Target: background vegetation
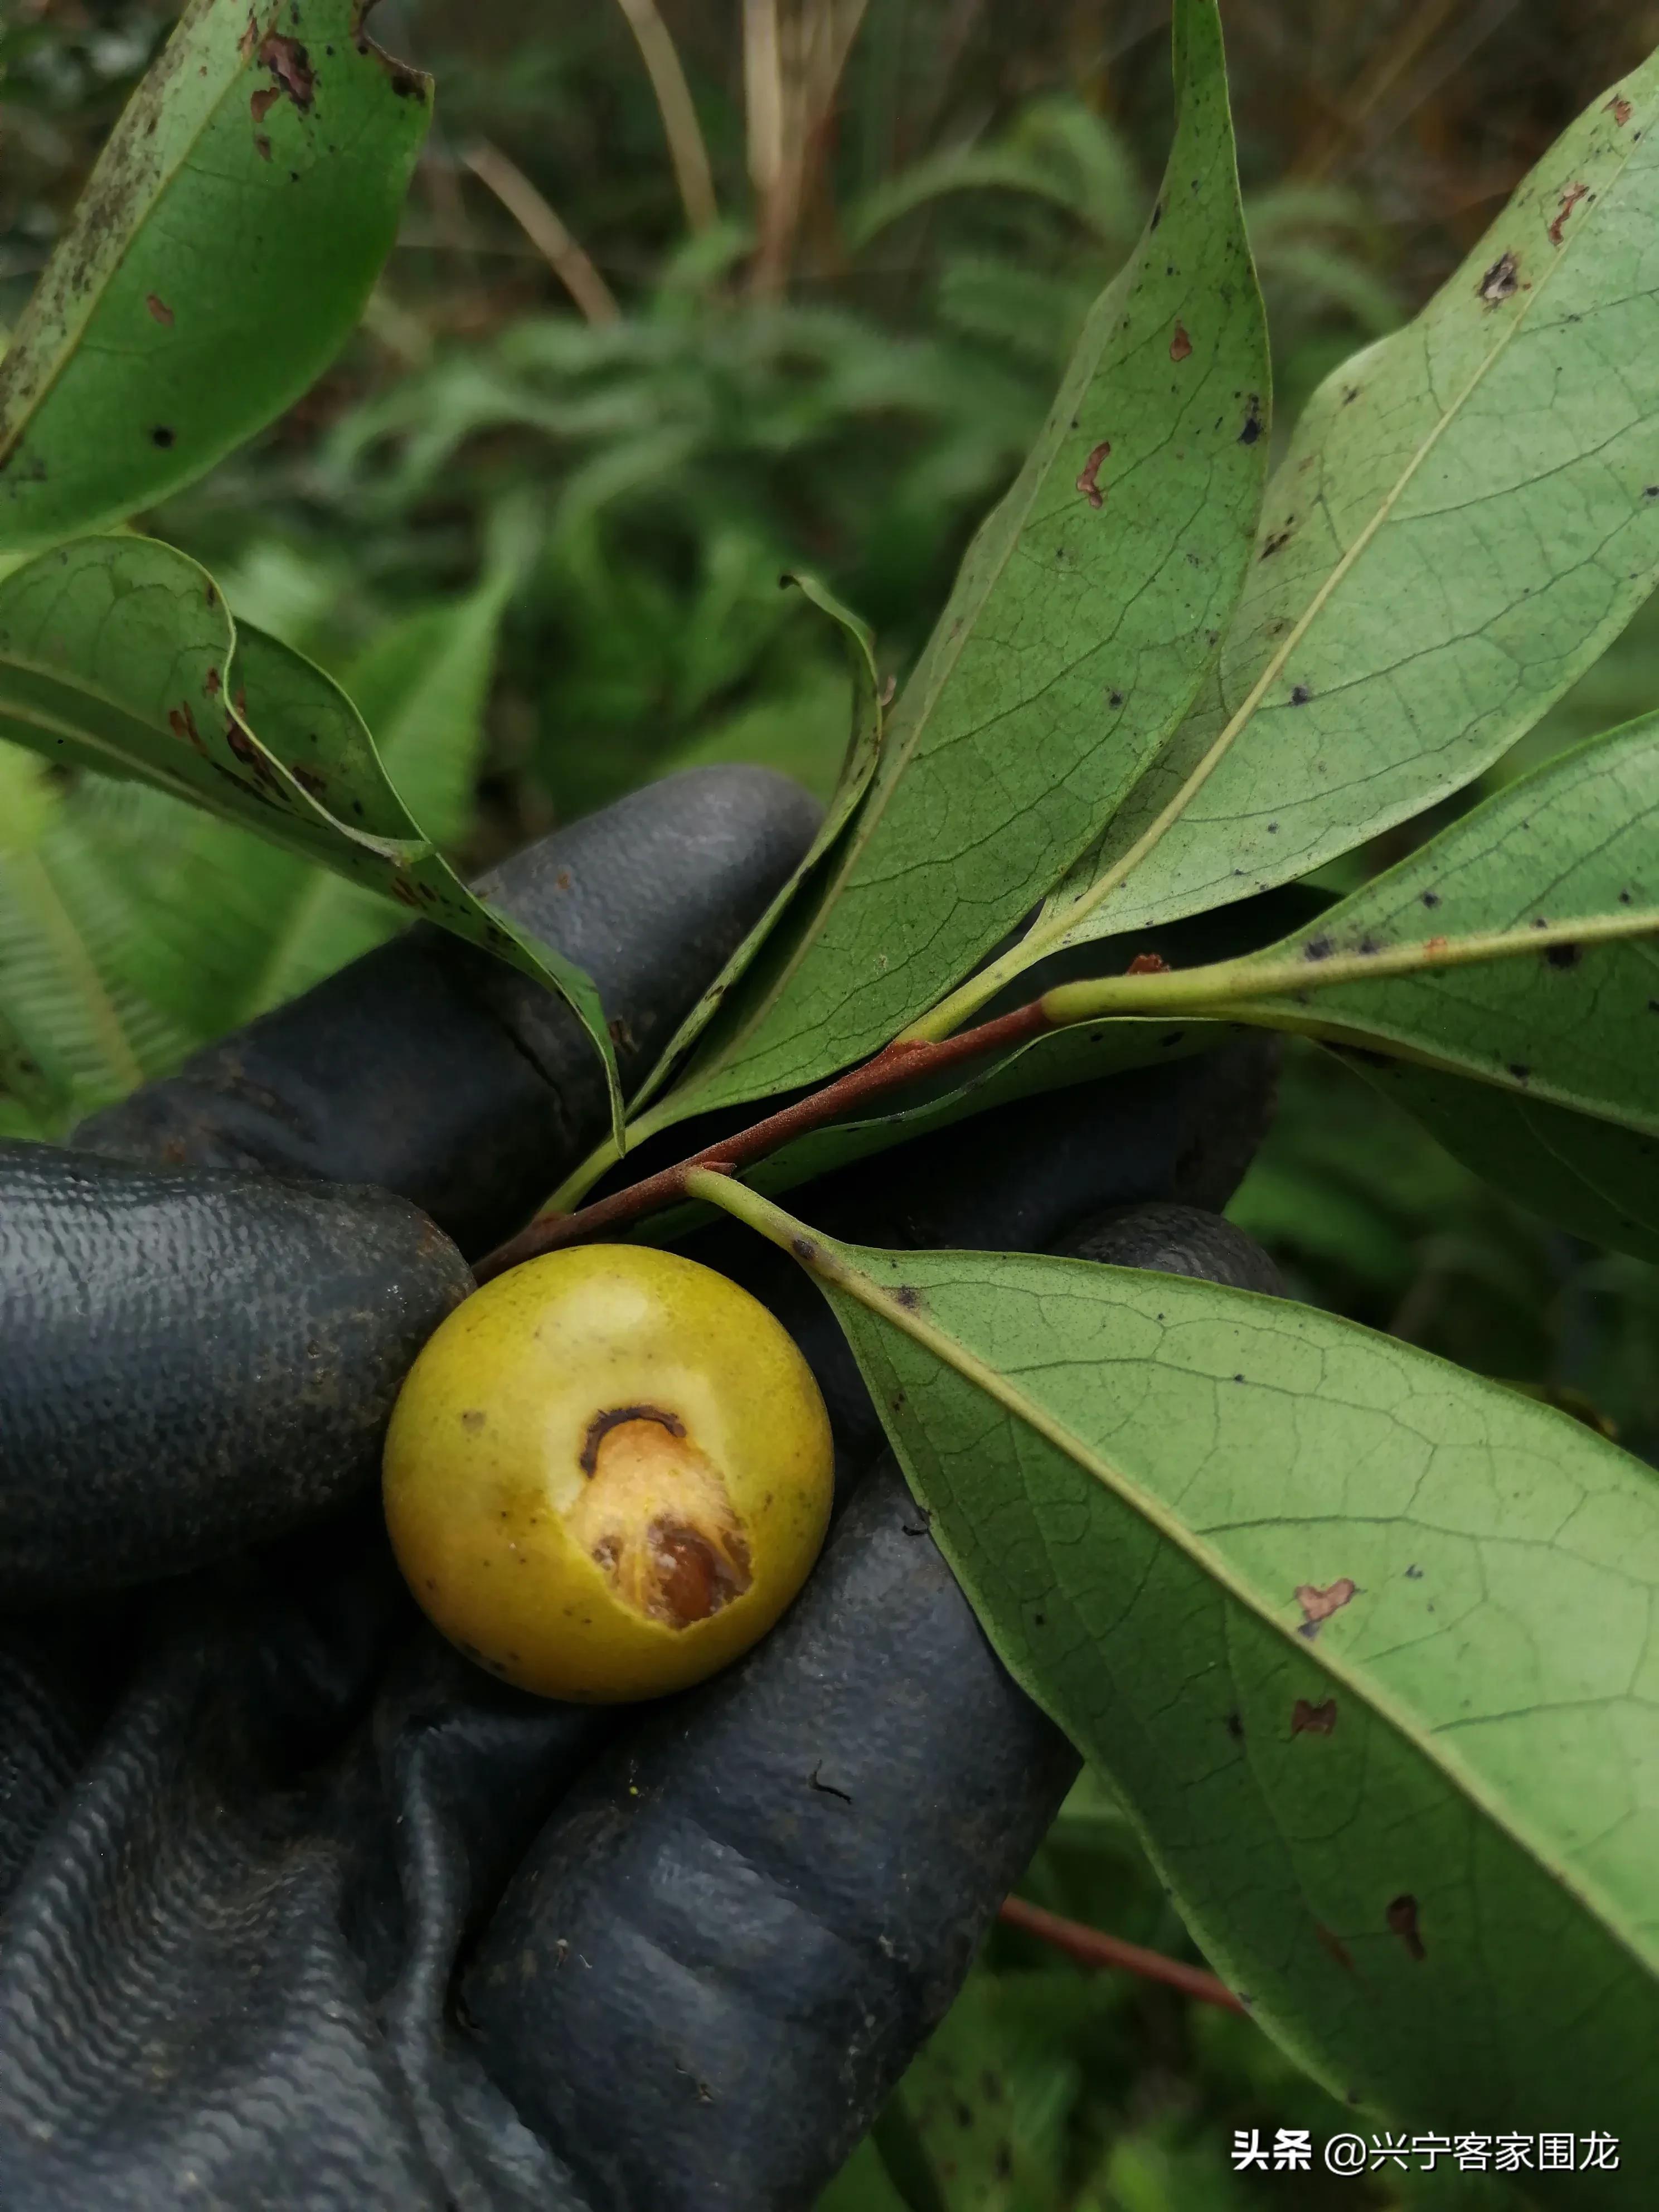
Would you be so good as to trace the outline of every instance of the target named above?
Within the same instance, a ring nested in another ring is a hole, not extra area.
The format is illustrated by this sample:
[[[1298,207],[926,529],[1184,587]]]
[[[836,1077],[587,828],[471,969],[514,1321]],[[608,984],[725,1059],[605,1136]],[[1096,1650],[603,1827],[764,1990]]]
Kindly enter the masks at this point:
[[[835,646],[778,575],[805,563],[872,622],[895,672],[925,636],[969,532],[1024,453],[1084,309],[1139,230],[1168,130],[1164,9],[1153,0],[595,0],[530,12],[515,0],[383,0],[378,35],[437,74],[440,117],[389,271],[349,352],[301,408],[146,526],[213,565],[238,610],[345,676],[416,811],[470,867],[673,766],[715,758],[763,759],[827,789],[846,736],[847,689]],[[1595,0],[1231,0],[1226,9],[1244,180],[1275,344],[1279,438],[1325,371],[1414,310],[1577,108],[1659,41],[1659,5]],[[1233,2206],[1504,2203],[1499,2186],[1455,2175],[1234,2175],[1231,2130],[1348,2124],[1245,2021],[1120,1976],[1088,1976],[1004,1929],[951,2019],[831,2198],[836,2212],[1222,2212]],[[67,779],[0,750],[0,996],[42,1073],[12,1133],[58,1135],[80,1114],[348,959],[392,926],[363,896],[149,793]],[[1650,1458],[1659,1453],[1659,1297],[1651,1268],[1565,1237],[1495,1195],[1334,1061],[1292,1058],[1278,1127],[1232,1209],[1278,1255],[1297,1294],[1577,1407]],[[0,27],[0,327],[14,319],[109,125],[177,11],[166,0],[10,0]],[[1026,1885],[1038,1903],[1171,1953],[1186,1939],[1109,1798],[1091,1782],[1074,1798]],[[1577,737],[1659,704],[1659,623],[1647,617],[1468,798]],[[1342,884],[1399,854],[1398,837],[1331,872]],[[665,56],[664,16],[690,92]]]

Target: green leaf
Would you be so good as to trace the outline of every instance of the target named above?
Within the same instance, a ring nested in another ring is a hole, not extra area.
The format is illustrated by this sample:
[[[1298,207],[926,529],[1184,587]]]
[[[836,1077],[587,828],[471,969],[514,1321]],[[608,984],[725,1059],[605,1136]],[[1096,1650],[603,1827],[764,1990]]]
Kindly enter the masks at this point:
[[[1043,199],[1086,225],[1108,244],[1124,251],[1132,241],[1145,191],[1133,155],[1115,131],[1079,100],[1064,98],[1032,102],[998,144],[951,148],[928,156],[867,191],[847,213],[844,227],[848,246],[859,252],[884,230],[917,210],[956,192],[1007,191]]]
[[[979,1971],[971,1976],[945,2020],[908,2070],[896,2095],[934,2177],[942,2212],[1061,2212],[1066,2122],[1080,2086],[1077,2061],[1053,2033],[1053,2021],[1079,1992],[1076,1977],[1050,1972],[1006,1978]]]
[[[1198,1281],[1018,1255],[887,1254],[832,1244],[735,1188],[728,1208],[798,1252],[825,1285],[940,1544],[1007,1665],[1117,1789],[1199,1941],[1259,2021],[1337,2094],[1420,2127],[1601,2129],[1620,2137],[1621,2177],[1562,2182],[1564,2201],[1643,2206],[1659,2151],[1650,2059],[1659,2029],[1659,1765],[1651,1711],[1659,1691],[1659,1490],[1650,1472],[1567,1416],[1332,1316]]]
[[[1263,321],[1241,216],[1214,0],[1182,0],[1176,10],[1177,132],[1161,196],[1135,256],[1094,308],[1053,411],[1014,488],[979,531],[941,621],[895,709],[872,788],[820,889],[797,902],[709,1038],[696,1107],[731,1103],[824,1076],[884,1043],[1005,934],[1091,838],[1193,699],[1238,592],[1260,494],[1267,369]]]
[[[833,2182],[818,2197],[813,2212],[916,2212],[893,2185],[873,2138],[866,2137]]]
[[[349,334],[394,238],[400,205],[430,115],[430,80],[381,54],[363,32],[362,0],[304,1],[232,0],[195,0],[114,130],[0,365],[0,546],[36,548],[124,518],[197,477],[301,394]]]
[[[492,951],[561,994],[578,1015],[605,1060],[616,1103],[615,1064],[596,988],[580,970],[475,898],[422,836],[386,775],[362,717],[331,679],[299,655],[252,629],[237,630],[211,578],[181,553],[143,538],[114,537],[84,539],[34,559],[0,584],[0,732],[58,763],[136,776],[314,861]]]
[[[785,578],[839,627],[846,647],[853,684],[851,732],[837,786],[808,852],[769,906],[690,1011],[636,1097],[635,1106],[643,1106],[661,1090],[704,1033],[732,992],[758,960],[783,915],[814,872],[823,868],[866,793],[883,750],[884,723],[880,680],[871,629],[814,577],[800,574]],[[678,1107],[665,1119],[678,1118]]]
[[[1223,997],[1249,993],[1252,1016],[1326,1037],[1412,1055],[1523,1094],[1659,1135],[1659,1092],[1653,1083],[1659,1028],[1659,714],[1581,746],[1504,788],[1411,855],[1285,942],[1209,972],[1231,978]],[[1175,988],[1203,995],[1195,970]]]
[[[1460,1163],[1544,1218],[1599,1245],[1659,1262],[1659,1139],[1534,1098],[1403,1061],[1373,1062],[1359,1060],[1360,1071],[1383,1093],[1407,1109]]]
[[[129,880],[34,760],[9,746],[0,748],[0,1081],[23,1115],[16,1133],[55,1138],[72,1121],[175,1064],[191,1042],[191,1036],[144,992],[133,956],[146,920]]]
[[[501,567],[464,599],[416,611],[388,624],[344,674],[344,688],[372,733],[379,757],[411,813],[435,843],[453,843],[468,825],[501,619],[514,580],[511,568]],[[359,884],[281,855],[291,876],[291,889],[271,918],[280,920],[258,972],[250,975],[243,1019],[291,998],[387,938],[396,926],[386,902]]]
[[[1197,708],[1114,821],[1101,849],[1075,872],[1042,925],[1048,941],[1077,942],[1202,908],[1301,875],[1462,787],[1518,738],[1618,635],[1659,575],[1659,500],[1654,461],[1659,396],[1659,55],[1586,111],[1542,160],[1479,246],[1413,323],[1360,354],[1329,379],[1309,406],[1267,497],[1256,557],[1218,668]]]

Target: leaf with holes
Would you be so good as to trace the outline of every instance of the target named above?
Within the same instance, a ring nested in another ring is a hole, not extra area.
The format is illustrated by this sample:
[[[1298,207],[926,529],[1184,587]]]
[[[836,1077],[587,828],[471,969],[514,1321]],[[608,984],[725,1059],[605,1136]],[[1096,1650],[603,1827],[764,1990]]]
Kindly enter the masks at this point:
[[[938,1539],[1009,1668],[1111,1780],[1201,1944],[1259,2021],[1337,2094],[1408,2125],[1497,2130],[1534,2122],[1620,2137],[1621,2172],[1562,2179],[1563,2202],[1644,2205],[1659,2151],[1649,2057],[1659,2033],[1659,1489],[1649,1471],[1576,1420],[1334,1316],[1186,1279],[1024,1255],[866,1251],[815,1237],[745,1193],[728,1207],[796,1252],[823,1283]]]
[[[392,240],[407,182],[430,118],[431,81],[382,54],[363,31],[364,0],[194,0],[114,130],[0,364],[0,547],[33,549],[124,518],[197,477],[300,396],[350,333]]]
[[[615,1063],[597,990],[583,972],[476,899],[423,836],[387,779],[361,716],[331,679],[290,649],[251,628],[236,629],[211,578],[182,554],[151,540],[125,536],[82,539],[37,557],[0,582],[0,734],[62,763],[137,777],[311,860],[492,951],[557,992],[573,1008],[605,1060],[616,1105]]]
[[[1542,714],[1623,628],[1659,574],[1659,55],[1587,110],[1541,161],[1486,237],[1416,320],[1339,369],[1311,402],[1268,492],[1249,582],[1215,675],[1196,708],[1044,917],[1040,943],[1078,942],[1200,909],[1304,873],[1467,784]]]
[[[699,1085],[684,1088],[688,1109],[750,1098],[823,1076],[881,1045],[977,960],[1037,900],[1097,830],[1193,699],[1237,597],[1261,495],[1267,370],[1264,324],[1239,205],[1219,29],[1214,0],[1180,0],[1175,21],[1179,110],[1176,142],[1157,205],[1134,257],[1094,308],[1050,417],[1012,490],[980,529],[942,618],[891,717],[872,787],[825,880],[786,914],[768,952],[708,1032]]]

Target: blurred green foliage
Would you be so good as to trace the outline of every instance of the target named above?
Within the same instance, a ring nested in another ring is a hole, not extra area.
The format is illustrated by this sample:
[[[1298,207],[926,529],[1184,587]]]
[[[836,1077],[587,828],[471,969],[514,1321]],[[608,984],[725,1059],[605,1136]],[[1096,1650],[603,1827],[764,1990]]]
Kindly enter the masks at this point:
[[[529,22],[511,0],[385,0],[377,34],[438,74],[441,117],[393,262],[353,347],[320,387],[254,447],[148,521],[220,574],[232,605],[346,678],[422,819],[470,865],[685,762],[759,758],[826,790],[847,737],[848,684],[834,641],[780,574],[807,567],[875,626],[885,668],[901,672],[928,629],[967,538],[1024,452],[1084,310],[1138,234],[1168,122],[1161,8],[1096,0],[1023,10],[963,0],[871,0],[825,102],[797,84],[804,132],[770,129],[728,4],[664,0],[703,133],[718,216],[689,223],[650,80],[621,9],[595,3]],[[1250,222],[1274,332],[1279,436],[1325,371],[1415,308],[1535,155],[1595,88],[1659,40],[1659,7],[1552,0],[1461,10],[1437,0],[1233,0],[1227,11]],[[1232,2130],[1306,2126],[1318,2140],[1352,2119],[1242,2019],[1120,1976],[1089,1975],[1000,1928],[964,1994],[821,2212],[1240,2212],[1249,2205],[1474,2208],[1514,2200],[1474,2177],[1234,2173]],[[391,926],[350,892],[153,794],[63,777],[0,751],[0,985],[37,1080],[8,1133],[49,1133],[353,956]],[[1295,1294],[1610,1420],[1633,1450],[1659,1458],[1659,1294],[1651,1268],[1577,1244],[1498,1197],[1348,1068],[1300,1049],[1286,1063],[1279,1123],[1231,1209],[1279,1257]],[[0,23],[0,325],[14,319],[101,138],[176,11],[167,0],[12,0]],[[1104,1790],[1085,1779],[1030,1872],[1026,1893],[1053,1910],[1170,1952],[1194,1955],[1153,1873]],[[1659,703],[1659,617],[1650,609],[1497,775]],[[483,146],[532,196],[510,214],[468,163]],[[579,313],[547,251],[566,233],[593,276]],[[798,0],[785,16],[853,21],[846,0]],[[1387,840],[1332,872],[1342,883],[1399,855]]]

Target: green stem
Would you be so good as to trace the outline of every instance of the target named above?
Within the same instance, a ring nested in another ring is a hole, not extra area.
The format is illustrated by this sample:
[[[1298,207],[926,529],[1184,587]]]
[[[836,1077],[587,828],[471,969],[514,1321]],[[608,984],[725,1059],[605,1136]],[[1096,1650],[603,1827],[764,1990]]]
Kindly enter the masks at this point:
[[[1433,938],[1361,951],[1320,955],[1308,947],[1293,958],[1272,960],[1259,953],[1190,969],[1114,977],[1056,986],[1040,1002],[1055,1027],[1120,1014],[1211,1013],[1224,1019],[1242,1004],[1284,995],[1297,998],[1351,982],[1371,981],[1537,953],[1557,945],[1585,945],[1659,933],[1659,909],[1645,909],[1457,938]]]

